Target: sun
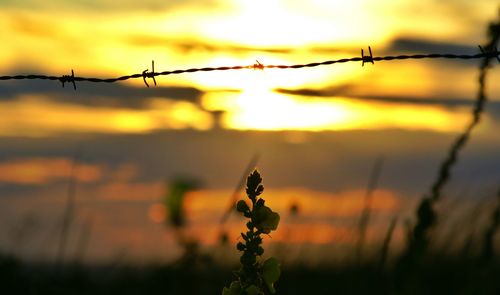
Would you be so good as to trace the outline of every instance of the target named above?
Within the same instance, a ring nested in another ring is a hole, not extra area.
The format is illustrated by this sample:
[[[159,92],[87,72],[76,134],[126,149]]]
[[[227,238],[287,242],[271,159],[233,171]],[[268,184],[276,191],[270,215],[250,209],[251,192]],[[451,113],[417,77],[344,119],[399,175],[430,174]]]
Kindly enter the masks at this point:
[[[212,95],[207,95],[203,97],[203,106],[210,110],[224,111],[225,113],[222,118],[222,126],[229,129],[248,130],[264,130],[268,131],[291,130],[296,130],[319,131],[328,129],[341,128],[344,124],[348,123],[351,113],[341,102],[337,103],[329,101],[313,100],[308,101],[291,96],[275,92],[273,89],[264,85],[252,86],[254,87],[247,87],[236,93],[232,93]]]

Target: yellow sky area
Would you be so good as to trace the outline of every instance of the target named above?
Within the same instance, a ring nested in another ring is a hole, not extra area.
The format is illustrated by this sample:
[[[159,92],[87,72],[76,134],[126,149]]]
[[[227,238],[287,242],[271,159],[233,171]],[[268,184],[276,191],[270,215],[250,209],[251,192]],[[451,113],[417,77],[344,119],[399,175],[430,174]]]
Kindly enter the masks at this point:
[[[103,75],[125,74],[139,72],[146,68],[152,58],[164,68],[198,65],[202,66],[216,55],[238,55],[233,52],[207,52],[203,50],[187,54],[174,48],[175,42],[195,43],[202,42],[215,47],[227,44],[238,46],[252,47],[301,49],[319,45],[333,46],[337,49],[349,47],[359,48],[368,45],[377,48],[385,47],[391,39],[402,33],[421,35],[424,29],[427,37],[435,39],[458,35],[464,31],[462,23],[456,21],[455,16],[441,9],[427,10],[425,14],[411,11],[413,1],[408,0],[384,5],[365,0],[349,1],[251,1],[239,0],[235,1],[219,1],[209,10],[206,5],[178,5],[171,9],[154,11],[136,10],[103,13],[103,11],[89,9],[64,11],[65,5],[61,4],[60,10],[28,10],[14,7],[2,9],[0,19],[3,49],[0,55],[0,70],[4,71],[18,67],[25,69],[30,67],[57,73],[66,72],[73,67],[77,74],[97,73]],[[470,12],[491,11],[491,5],[475,5]],[[312,58],[303,52],[299,57],[305,62]],[[252,63],[255,55],[248,58]],[[140,42],[131,42],[132,38]]]
[[[372,45],[376,55],[388,46],[393,38],[403,36],[418,36],[441,41],[463,41],[460,37],[470,31],[470,24],[484,15],[490,15],[495,3],[488,1],[468,8],[469,15],[464,22],[457,20],[455,8],[460,4],[439,4],[427,1],[417,4],[410,0],[382,3],[365,0],[349,1],[254,1],[239,0],[235,1],[220,1],[209,10],[206,6],[178,5],[171,9],[154,11],[132,10],[104,13],[90,8],[81,11],[64,9],[64,14],[54,10],[29,10],[12,7],[0,10],[2,49],[0,53],[0,73],[36,71],[57,75],[68,74],[72,68],[77,76],[95,76],[106,77],[137,73],[149,68],[151,60],[155,60],[156,71],[208,66],[251,65],[257,60],[265,64],[284,64],[305,63],[353,56],[352,49]],[[248,70],[225,72],[194,73],[156,78],[160,86],[185,85],[207,90],[224,88],[244,90],[239,94],[225,95],[218,92],[209,94],[203,98],[203,107],[225,111],[221,125],[229,129],[282,130],[330,130],[396,128],[455,131],[463,127],[464,115],[435,107],[352,102],[341,98],[329,99],[290,97],[272,92],[276,88],[318,88],[355,83],[362,93],[377,95],[402,95],[426,96],[445,93],[452,95],[470,93],[473,78],[456,69],[460,76],[447,77],[451,70],[431,68],[426,61],[415,62],[403,61],[388,66],[384,63],[362,67],[357,63],[298,70]],[[22,98],[14,102],[1,102],[0,135],[44,136],[62,132],[144,133],[160,129],[192,128],[206,130],[213,126],[212,117],[194,105],[186,102],[153,101],[145,111],[122,108],[94,108],[50,101],[42,97]],[[269,51],[233,50],[231,46],[239,48],[294,49],[289,53],[274,53]],[[339,51],[321,53],[309,51],[314,45]],[[124,82],[144,88],[142,78]],[[477,28],[477,38],[482,40],[484,28]],[[194,50],[186,49],[186,44],[193,44]]]
[[[96,74],[105,76],[126,74],[140,72],[149,66],[152,59],[156,60],[160,65],[172,67],[193,62],[193,56],[186,57],[170,46],[168,38],[175,40],[181,39],[194,40],[199,39],[191,26],[184,26],[187,14],[179,15],[175,13],[167,15],[130,13],[121,15],[104,15],[97,12],[85,12],[63,14],[39,13],[32,11],[13,9],[6,9],[0,13],[0,23],[4,29],[2,33],[2,38],[5,42],[6,47],[0,55],[0,70],[5,71],[18,68],[25,69],[32,68],[57,73],[73,68],[77,75],[83,75]],[[153,44],[129,44],[129,38],[136,35],[167,37],[163,43]],[[196,18],[197,12],[193,11],[191,16]]]
[[[399,33],[423,36],[425,30],[425,36],[432,39],[445,38],[449,40],[458,37],[466,31],[469,23],[457,22],[456,15],[450,13],[459,4],[445,3],[440,5],[432,1],[422,1],[418,4],[411,0],[374,2],[369,0],[335,1],[323,1],[319,0],[305,1],[292,1],[280,0],[272,1],[260,0],[252,1],[239,0],[231,1],[227,8],[221,9],[219,14],[214,11],[214,18],[204,24],[201,28],[202,34],[215,40],[244,44],[251,46],[307,46],[313,44],[334,44],[338,46],[342,46],[368,42],[376,47],[382,45]],[[494,1],[484,1],[483,5],[469,6],[467,20],[479,18],[494,5]]]
[[[368,11],[358,10],[361,1],[355,1],[345,2],[337,7],[328,10],[328,15],[318,13],[316,9],[322,6],[312,7],[313,5],[294,7],[291,3],[284,1],[269,1],[261,0],[248,2],[243,0],[233,2],[234,8],[228,13],[221,14],[215,21],[207,22],[202,29],[204,35],[216,40],[233,42],[250,46],[296,46],[301,47],[308,44],[328,43],[334,40],[339,45],[371,36],[376,31],[380,32],[378,42],[387,38],[388,31],[383,31],[379,22],[368,28],[360,28],[356,24],[356,20],[351,17],[355,11],[359,18],[367,22],[374,21],[375,15],[369,15]],[[303,7],[309,8],[304,12]]]
[[[280,87],[285,88],[312,87],[319,87],[335,85],[341,85],[363,76],[358,64],[340,64],[330,67],[320,67],[305,69],[268,69],[262,70],[250,69],[246,69],[238,71],[220,71],[205,73],[199,73],[195,74],[190,77],[195,85],[199,85],[204,89],[214,90],[225,89],[250,90],[251,89],[271,89]],[[207,66],[234,65],[243,65],[252,66],[258,63],[266,65],[285,65],[300,64],[312,61],[320,61],[331,59],[341,58],[347,56],[337,53],[330,55],[315,55],[313,59],[304,52],[285,58],[266,53],[261,53],[253,59],[250,54],[245,58],[235,56],[231,57],[222,57],[214,58],[207,63]]]
[[[60,180],[69,179],[71,174],[72,160],[65,158],[23,158],[21,159],[11,159],[4,162],[0,162],[0,183],[8,183],[26,185],[39,185]],[[80,163],[74,175],[76,181],[83,183],[95,182],[101,178],[103,174],[103,167],[99,165],[87,164]]]
[[[287,58],[278,58],[279,54],[252,51],[224,49],[227,44],[252,48],[263,46],[267,49],[270,44],[245,44],[236,40],[220,41],[200,32],[199,27],[203,28],[214,23],[219,23],[226,27],[236,28],[235,25],[228,24],[214,15],[195,10],[190,11],[182,10],[164,15],[138,15],[134,14],[118,15],[108,18],[87,13],[77,15],[60,17],[28,11],[9,10],[0,12],[0,24],[7,29],[2,32],[3,38],[8,41],[0,54],[0,70],[5,72],[18,69],[36,69],[56,75],[65,74],[73,68],[77,76],[96,75],[107,77],[141,72],[150,67],[150,61],[155,60],[156,71],[179,69],[193,67],[237,65],[252,65],[257,58],[266,63],[284,64],[310,62],[312,58],[308,51],[301,50],[310,43],[303,41],[301,45],[293,46],[286,43],[279,45],[296,50],[293,55],[285,55]],[[248,82],[242,70],[237,73],[200,73],[179,75],[157,78],[161,85],[182,84],[208,89],[218,86],[237,88]],[[318,70],[308,75],[288,75],[281,70],[279,75],[268,75],[274,86],[298,86],[310,83],[320,84],[333,77],[347,77],[346,72],[331,68]],[[214,51],[200,49],[187,52],[181,47],[192,43],[195,49],[199,43],[214,47]],[[341,54],[334,55],[315,54],[313,59],[340,58]],[[139,79],[125,82],[143,87],[143,82]],[[247,12],[231,10],[232,16]],[[293,40],[297,39],[297,33],[289,37]],[[295,20],[290,20],[290,25],[295,24]],[[89,23],[88,19],[96,20]]]
[[[73,132],[98,133],[150,133],[158,130],[185,129],[209,130],[215,125],[214,118],[208,111],[223,111],[221,126],[226,129],[279,131],[284,130],[319,131],[332,131],[358,129],[372,130],[394,128],[413,130],[427,130],[443,132],[454,132],[461,131],[469,119],[469,109],[464,107],[452,109],[437,106],[387,103],[341,97],[310,97],[286,95],[255,85],[255,87],[238,92],[209,92],[202,97],[202,108],[190,102],[153,98],[149,99],[145,108],[137,109],[102,107],[93,107],[52,101],[44,95],[24,96],[16,100],[0,102],[0,136],[20,136],[41,137]]]
[[[189,128],[204,130],[211,128],[213,121],[212,116],[191,103],[180,101],[172,101],[164,99],[150,99],[148,107],[143,109],[134,109],[103,107],[98,108],[67,103],[55,102],[42,95],[26,96],[14,101],[8,101],[0,102],[0,136],[48,136],[68,132],[122,133],[144,133],[164,129],[184,129]]]

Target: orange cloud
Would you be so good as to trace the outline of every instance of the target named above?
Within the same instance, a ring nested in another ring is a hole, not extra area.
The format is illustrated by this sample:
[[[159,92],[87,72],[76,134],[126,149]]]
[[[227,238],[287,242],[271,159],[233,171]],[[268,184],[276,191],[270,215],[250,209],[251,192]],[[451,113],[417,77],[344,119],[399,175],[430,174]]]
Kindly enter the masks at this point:
[[[364,207],[365,189],[358,189],[334,193],[322,192],[298,188],[295,189],[290,189],[280,193],[277,198],[271,195],[269,203],[277,202],[277,206],[283,207],[283,210],[286,210],[290,197],[294,195],[301,213],[307,215],[315,215],[319,216],[330,215],[340,217],[348,217],[361,214]],[[371,208],[374,211],[390,212],[400,207],[400,199],[393,190],[379,189],[373,193]],[[304,196],[300,198],[296,197]]]
[[[37,185],[44,184],[64,179],[69,179],[71,172],[72,160],[64,158],[27,158],[25,159],[15,159],[0,163],[0,182],[19,184],[31,184]],[[103,169],[101,166],[92,164],[79,163],[74,176],[78,182],[88,183],[97,181],[102,177]]]
[[[96,198],[121,201],[126,200],[159,200],[160,196],[164,193],[164,183],[160,181],[158,182],[134,183],[125,182],[121,181],[115,181],[103,185],[99,187],[95,193]]]
[[[139,170],[137,166],[137,165],[130,163],[126,163],[119,166],[108,173],[108,178],[114,181],[121,182],[131,181],[131,180],[138,175]]]

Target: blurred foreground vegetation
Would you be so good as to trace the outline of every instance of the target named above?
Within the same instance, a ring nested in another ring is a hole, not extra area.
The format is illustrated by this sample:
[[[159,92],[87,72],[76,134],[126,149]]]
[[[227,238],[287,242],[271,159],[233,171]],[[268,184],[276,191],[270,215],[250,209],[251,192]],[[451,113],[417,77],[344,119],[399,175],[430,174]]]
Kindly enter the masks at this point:
[[[377,264],[367,263],[356,265],[321,267],[311,267],[296,265],[292,267],[282,267],[282,276],[276,285],[277,294],[500,294],[500,264],[498,260],[485,263],[471,258],[461,259],[457,257],[429,256],[427,260],[409,271],[393,266],[381,269]],[[32,265],[22,264],[14,258],[3,256],[0,263],[0,282],[2,286],[1,294],[168,294],[220,294],[221,287],[233,280],[232,267],[224,267],[210,262],[193,267],[173,264],[169,265],[139,267],[127,266],[100,266],[88,267],[68,266],[62,271],[57,271],[53,265]]]

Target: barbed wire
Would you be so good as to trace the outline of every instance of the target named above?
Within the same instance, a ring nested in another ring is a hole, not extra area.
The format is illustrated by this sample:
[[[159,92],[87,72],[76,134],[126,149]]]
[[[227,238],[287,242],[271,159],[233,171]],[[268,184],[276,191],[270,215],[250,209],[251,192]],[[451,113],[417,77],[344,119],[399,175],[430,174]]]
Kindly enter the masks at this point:
[[[84,81],[98,83],[111,83],[133,79],[142,78],[146,86],[149,87],[146,78],[152,78],[155,85],[157,85],[155,77],[160,76],[174,75],[187,73],[221,71],[251,69],[257,70],[272,69],[294,69],[307,68],[352,62],[362,62],[362,67],[366,63],[375,64],[373,62],[414,59],[436,59],[440,58],[447,59],[461,59],[496,58],[500,64],[500,52],[495,48],[487,52],[479,45],[480,53],[474,54],[453,54],[447,53],[443,54],[439,53],[389,56],[374,56],[369,45],[369,55],[365,55],[364,50],[361,48],[361,56],[303,64],[283,65],[263,64],[258,61],[251,65],[246,65],[210,67],[170,70],[169,71],[155,72],[154,67],[154,61],[152,61],[152,66],[151,71],[147,69],[140,73],[111,78],[81,77],[75,76],[72,68],[71,75],[54,76],[29,74],[31,75],[10,75],[0,76],[0,80],[17,80],[28,79],[57,80],[61,82],[63,88],[66,83],[71,83],[76,91],[76,81]]]

